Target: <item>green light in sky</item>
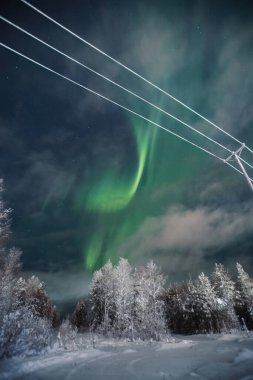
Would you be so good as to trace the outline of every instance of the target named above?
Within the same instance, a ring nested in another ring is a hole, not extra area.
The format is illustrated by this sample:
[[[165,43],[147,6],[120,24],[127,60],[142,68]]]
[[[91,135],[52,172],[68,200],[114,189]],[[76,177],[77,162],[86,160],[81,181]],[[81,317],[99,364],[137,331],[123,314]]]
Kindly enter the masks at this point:
[[[129,169],[127,161],[118,166],[109,165],[109,169],[100,171],[100,176],[95,178],[86,189],[81,187],[77,203],[79,209],[92,214],[96,225],[88,242],[86,239],[83,250],[85,269],[91,271],[102,265],[109,257],[114,263],[120,254],[121,245],[139,229],[146,217],[153,213],[163,213],[165,208],[172,204],[181,200],[188,181],[195,176],[198,171],[197,161],[200,153],[193,152],[192,147],[187,145],[141,120],[131,116],[130,121],[132,128],[136,151],[135,165]],[[160,123],[162,118],[161,113],[153,110],[150,115],[150,119]],[[165,120],[169,128],[173,125],[173,121]],[[130,149],[129,154],[135,153]],[[169,189],[164,192],[164,188]],[[162,106],[161,102],[157,101]]]
[[[85,250],[85,268],[89,270],[93,270],[97,263],[98,262],[102,247],[103,241],[101,238],[101,236],[94,235],[90,241],[88,246]]]
[[[134,231],[139,223],[139,218],[122,220],[120,216],[109,220],[102,216],[107,213],[118,213],[126,208],[134,197],[140,185],[151,148],[154,143],[154,135],[156,131],[148,126],[142,121],[132,117],[131,122],[133,128],[136,145],[137,164],[133,172],[129,174],[116,172],[112,173],[108,172],[104,174],[102,178],[96,183],[92,187],[86,199],[84,199],[86,209],[99,214],[103,220],[102,227],[98,228],[94,234],[90,239],[89,243],[85,248],[85,268],[88,270],[93,270],[101,258],[102,250],[105,260],[110,257],[112,261],[118,256],[112,246],[108,247],[104,243],[107,239],[115,245],[120,244],[123,239]]]
[[[96,184],[92,187],[86,200],[86,209],[91,211],[100,212],[111,212],[124,209],[127,206],[134,196],[139,186],[143,173],[150,145],[149,140],[149,134],[147,128],[144,127],[144,123],[133,118],[134,131],[136,139],[137,162],[135,170],[131,174],[120,173],[120,170],[109,171],[102,176]]]

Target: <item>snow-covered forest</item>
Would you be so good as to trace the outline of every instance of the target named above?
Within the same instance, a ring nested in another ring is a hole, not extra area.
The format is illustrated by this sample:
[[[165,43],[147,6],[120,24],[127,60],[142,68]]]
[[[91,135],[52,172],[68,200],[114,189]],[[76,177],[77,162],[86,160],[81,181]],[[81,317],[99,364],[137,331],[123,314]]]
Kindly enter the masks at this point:
[[[236,278],[232,278],[222,264],[217,264],[209,277],[202,273],[194,280],[166,286],[166,279],[154,262],[150,261],[144,267],[132,268],[127,259],[121,258],[116,266],[109,261],[99,270],[94,273],[90,289],[90,295],[88,300],[80,300],[72,314],[65,320],[61,320],[60,315],[52,304],[46,292],[44,285],[35,275],[28,279],[20,278],[21,262],[21,251],[16,248],[7,248],[10,234],[10,218],[11,210],[7,208],[1,198],[0,206],[0,359],[20,355],[34,355],[53,348],[65,349],[81,347],[82,343],[77,337],[79,332],[91,332],[108,337],[128,339],[130,341],[165,341],[171,333],[188,334],[232,332],[243,329],[247,332],[253,328],[253,281],[240,264],[236,264],[237,274]],[[1,195],[3,190],[3,182],[1,182]]]
[[[185,334],[228,332],[242,328],[253,329],[253,281],[238,262],[236,266],[238,276],[233,280],[222,264],[215,264],[214,270],[209,277],[202,272],[195,281],[180,283],[165,287],[165,279],[155,264],[151,261],[144,267],[132,269],[130,265],[126,259],[120,259],[118,265],[113,267],[110,261],[100,270],[94,273],[93,281],[91,287],[91,324],[91,328],[103,333],[121,337],[148,339],[160,340],[169,332]]]

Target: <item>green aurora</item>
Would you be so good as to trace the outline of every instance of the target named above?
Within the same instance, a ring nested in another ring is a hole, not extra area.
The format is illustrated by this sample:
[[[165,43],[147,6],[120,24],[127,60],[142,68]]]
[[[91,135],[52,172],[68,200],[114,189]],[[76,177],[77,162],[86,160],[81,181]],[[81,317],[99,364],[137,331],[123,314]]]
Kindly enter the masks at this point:
[[[165,207],[169,207],[171,203],[179,202],[183,195],[186,184],[199,171],[198,162],[200,156],[202,161],[206,159],[201,152],[192,151],[192,147],[161,130],[136,117],[128,118],[136,148],[136,158],[135,167],[127,171],[120,166],[115,168],[109,168],[95,181],[89,187],[88,191],[84,188],[79,189],[77,200],[78,208],[85,210],[84,214],[88,212],[95,214],[96,226],[89,240],[85,242],[83,248],[84,266],[86,270],[92,271],[100,266],[109,258],[114,262],[118,260],[120,253],[120,246],[130,236],[135,233],[148,215],[154,213],[154,207],[156,208],[155,212],[163,213]],[[162,191],[162,195],[157,195],[153,206],[147,199],[164,187],[168,187],[168,184],[176,184],[176,193],[170,194]],[[161,114],[155,110],[150,112],[150,119],[160,123],[164,122]],[[167,120],[167,124],[171,129],[174,123],[175,130],[178,131],[178,125],[172,121]]]

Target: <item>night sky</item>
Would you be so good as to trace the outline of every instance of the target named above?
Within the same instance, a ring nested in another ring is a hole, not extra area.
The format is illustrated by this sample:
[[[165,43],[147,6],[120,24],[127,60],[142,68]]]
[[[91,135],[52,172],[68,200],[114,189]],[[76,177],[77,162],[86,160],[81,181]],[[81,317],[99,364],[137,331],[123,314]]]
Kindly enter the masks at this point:
[[[5,201],[13,209],[12,232],[12,243],[23,250],[23,271],[41,273],[51,287],[68,284],[76,295],[84,291],[83,279],[109,259],[116,263],[119,257],[126,257],[134,267],[152,258],[168,277],[168,281],[193,277],[202,270],[208,272],[215,262],[222,262],[229,267],[239,261],[252,275],[253,269],[253,202],[252,193],[244,178],[220,161],[127,112],[46,71],[1,47],[0,101],[0,175],[5,181]],[[253,148],[253,6],[251,1],[208,1],[174,0],[158,1],[30,0],[34,5],[79,35],[172,94]],[[0,14],[62,51],[142,96],[232,149],[238,149],[238,145],[204,121],[58,27],[18,0],[0,0]],[[43,64],[165,126],[226,159],[227,153],[165,115],[35,41],[9,25],[0,20],[0,33],[2,42]],[[253,164],[253,154],[246,159]]]

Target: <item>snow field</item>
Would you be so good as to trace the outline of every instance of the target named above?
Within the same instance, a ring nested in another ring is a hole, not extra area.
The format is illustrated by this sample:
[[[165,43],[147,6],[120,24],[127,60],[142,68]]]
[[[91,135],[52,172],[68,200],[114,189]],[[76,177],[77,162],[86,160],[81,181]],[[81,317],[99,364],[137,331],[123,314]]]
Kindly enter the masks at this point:
[[[3,361],[0,365],[0,380],[8,379],[31,380],[38,378],[42,380],[72,380],[86,379],[91,380],[105,379],[112,380],[157,380],[181,379],[248,380],[253,380],[253,336],[248,338],[240,333],[225,335],[209,335],[179,336],[169,337],[167,342],[144,342],[140,341],[130,342],[96,336],[94,349],[92,345],[93,337],[89,334],[82,334],[84,341],[88,342],[83,350],[75,351],[53,350],[44,356],[29,358],[14,358]]]

